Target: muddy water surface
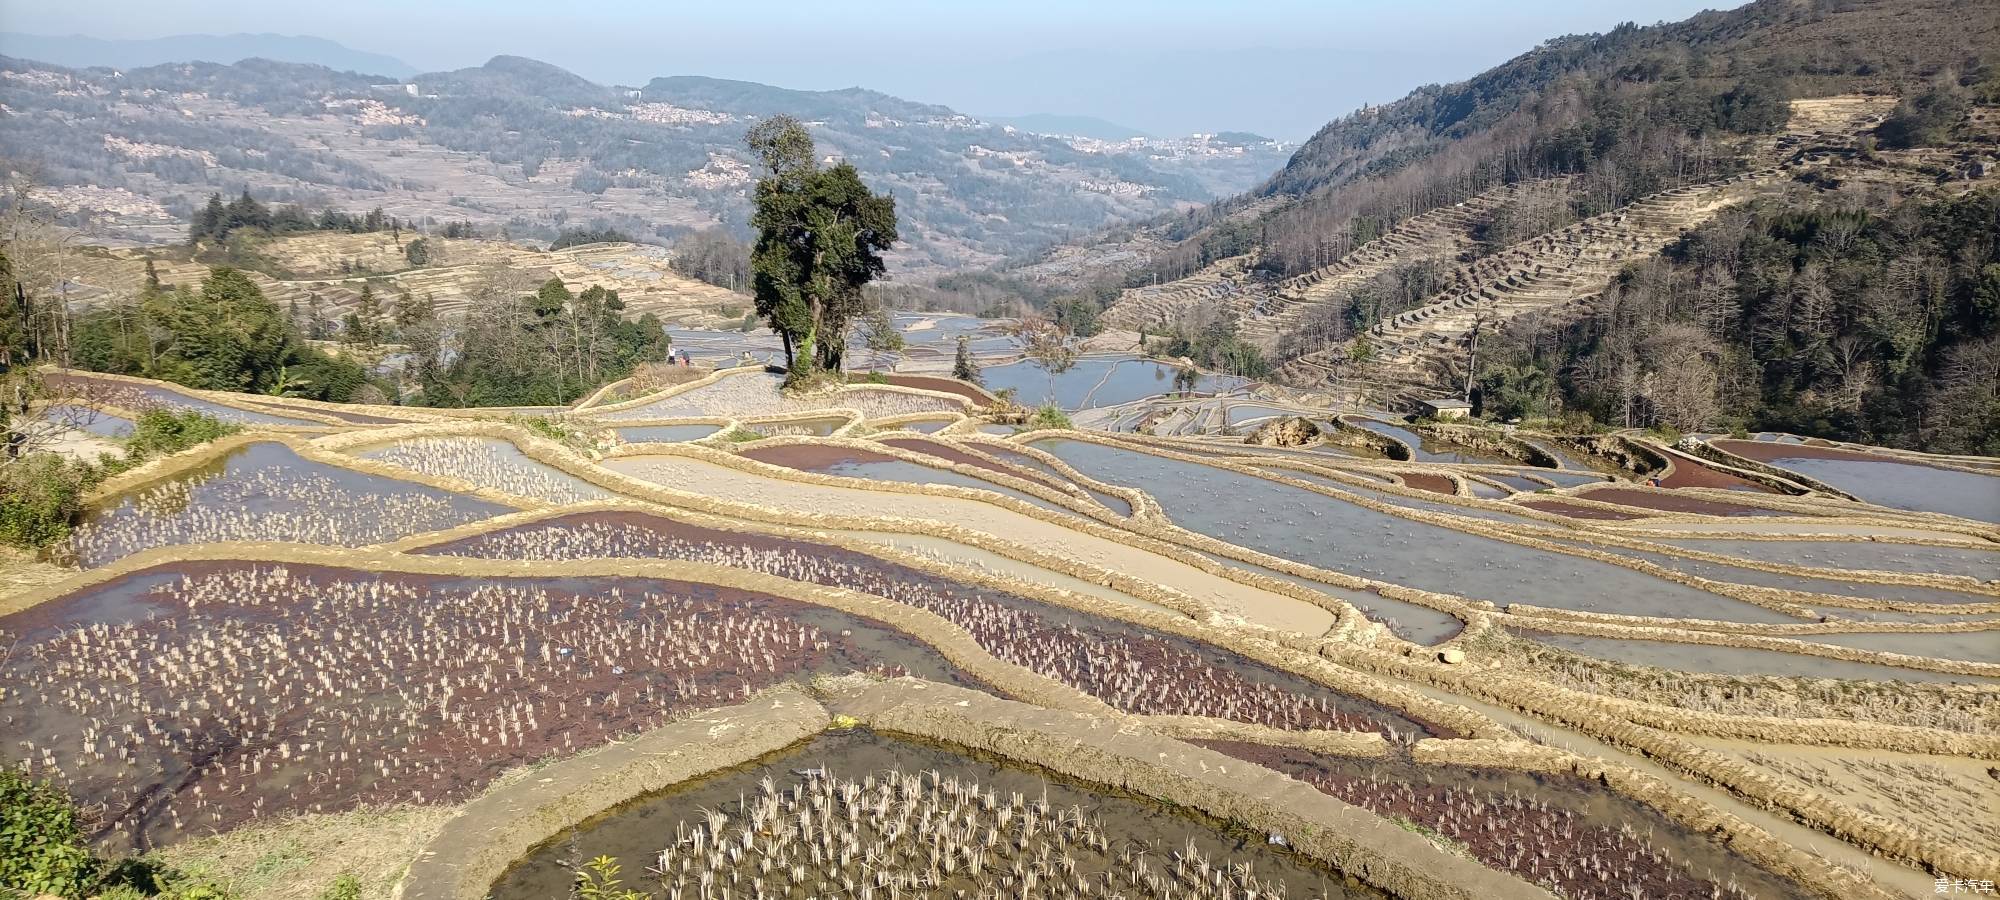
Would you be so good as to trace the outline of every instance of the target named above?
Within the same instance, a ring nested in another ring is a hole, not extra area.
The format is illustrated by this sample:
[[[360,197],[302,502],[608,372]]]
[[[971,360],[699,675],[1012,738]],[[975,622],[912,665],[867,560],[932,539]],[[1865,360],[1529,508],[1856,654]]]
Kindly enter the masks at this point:
[[[857,730],[829,733],[763,760],[670,788],[579,826],[537,849],[509,870],[492,889],[493,900],[540,900],[567,895],[581,861],[603,854],[619,858],[628,873],[638,873],[685,830],[702,822],[710,811],[741,817],[745,799],[758,796],[765,778],[778,790],[791,790],[819,776],[857,780],[892,772],[913,774],[927,772],[974,781],[1003,799],[1018,793],[1031,802],[1044,798],[1055,809],[1075,808],[1101,823],[1114,840],[1108,855],[1070,846],[1078,874],[1090,878],[1122,875],[1121,852],[1141,851],[1158,867],[1190,845],[1215,862],[1250,866],[1255,876],[1282,888],[1282,898],[1339,898],[1380,896],[1345,884],[1343,876],[1311,860],[1269,845],[1265,835],[1239,832],[1217,823],[1197,820],[1155,802],[967,751]],[[982,881],[959,871],[930,896],[951,896],[954,889],[979,894]],[[642,875],[627,879],[654,896],[664,896],[664,889]],[[1124,896],[1154,896],[1134,891]]]
[[[274,540],[356,547],[450,527],[513,511],[507,507],[424,485],[312,461],[277,442],[254,442],[195,469],[109,499],[87,512],[61,555],[91,568],[152,547],[225,541]]]
[[[9,734],[0,765],[42,760],[33,748],[58,749],[50,775],[87,806],[106,805],[102,836],[111,844],[160,844],[267,816],[344,810],[368,803],[449,802],[469,797],[503,771],[550,754],[581,751],[623,733],[656,726],[678,710],[735,702],[747,692],[784,680],[857,671],[915,674],[974,686],[929,647],[869,620],[790,600],[698,583],[626,578],[495,578],[387,574],[314,566],[219,562],[161,567],[99,585],[0,620],[13,651],[0,666],[0,677],[23,688],[0,699]]]
[[[1200,742],[1216,750],[1284,772],[1328,794],[1393,819],[1411,823],[1456,842],[1481,863],[1563,891],[1559,896],[1605,898],[1622,897],[1808,898],[1809,894],[1645,806],[1583,779],[1458,766],[1419,765],[1402,759],[1363,760],[1317,755],[1297,750],[1245,743]]]
[[[1697,644],[1522,631],[1522,636],[1543,644],[1602,659],[1666,669],[1743,676],[1769,675],[1878,681],[1902,681],[1983,684],[2000,684],[2000,679],[1942,673],[1768,650]],[[1835,635],[1813,635],[1803,639],[1827,643],[1820,639],[1842,637]]]

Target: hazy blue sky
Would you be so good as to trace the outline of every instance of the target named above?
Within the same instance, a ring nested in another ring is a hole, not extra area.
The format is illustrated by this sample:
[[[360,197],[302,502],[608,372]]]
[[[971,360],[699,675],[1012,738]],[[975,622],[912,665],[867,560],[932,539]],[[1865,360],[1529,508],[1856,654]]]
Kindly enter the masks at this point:
[[[700,74],[814,89],[863,86],[976,114],[999,116],[1044,112],[1092,115],[1159,134],[1236,128],[1295,139],[1361,104],[1391,100],[1421,83],[1461,79],[1559,34],[1602,31],[1622,21],[1678,20],[1700,9],[1731,6],[1733,0],[1405,0],[1238,0],[1232,3],[1172,0],[963,0],[959,2],[759,0],[556,2],[548,0],[332,0],[328,2],[109,0],[0,0],[0,30],[135,39],[187,33],[267,32],[318,35],[360,50],[391,54],[424,71],[473,65],[501,52],[539,58],[599,81],[637,84],[657,75]]]

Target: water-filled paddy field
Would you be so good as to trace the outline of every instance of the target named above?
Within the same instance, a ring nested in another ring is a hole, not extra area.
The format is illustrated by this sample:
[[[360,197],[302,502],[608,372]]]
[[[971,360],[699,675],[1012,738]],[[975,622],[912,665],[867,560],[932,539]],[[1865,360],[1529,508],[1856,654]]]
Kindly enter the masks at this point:
[[[636,558],[708,562],[876,595],[936,613],[966,631],[993,656],[1062,682],[1128,711],[1149,714],[1204,715],[1285,729],[1380,730],[1392,735],[1426,734],[1434,730],[1376,704],[1338,692],[1232,652],[1126,622],[1048,604],[969,582],[960,582],[860,553],[827,545],[704,527],[639,513],[593,513],[535,523],[431,548],[427,553],[513,559]]]
[[[446,528],[512,511],[505,507],[460,494],[306,459],[282,443],[265,441],[246,444],[207,464],[109,499],[88,512],[58,555],[91,568],[152,547],[225,541],[283,540],[338,546],[356,546],[387,541],[410,534]]]
[[[1164,363],[1122,356],[1082,358],[1070,369],[1053,375],[1029,360],[986,368],[981,374],[983,386],[992,391],[1013,389],[1020,402],[1031,405],[1051,402],[1067,410],[1114,406],[1174,391],[1175,368]],[[1197,393],[1220,393],[1238,389],[1249,382],[1232,376],[1203,375],[1194,388]]]
[[[827,734],[767,759],[641,799],[553,840],[508,871],[490,895],[499,900],[558,897],[572,884],[577,861],[601,855],[615,856],[636,872],[642,862],[657,869],[645,882],[651,894],[714,883],[806,896],[883,896],[973,896],[1337,898],[1380,896],[1348,885],[1344,875],[1268,842],[1266,837],[1195,819],[1155,802],[954,749],[860,730]]]
[[[1698,644],[1562,634],[1531,633],[1526,636],[1537,642],[1588,656],[1631,664],[1725,675],[1761,675],[1864,680],[1912,681],[2000,685],[2000,679],[1943,673],[1770,650]],[[1870,643],[1860,635],[1812,635],[1799,640],[1858,647]],[[1890,646],[1907,646],[1922,639],[1965,637],[1961,635],[1896,635]],[[1866,649],[1891,649],[1888,645]],[[1881,635],[1868,635],[1880,642]]]
[[[1752,540],[1717,538],[1664,538],[1657,543],[1745,559],[1829,569],[1939,574],[1967,577],[1989,582],[2000,576],[2000,547],[1958,547],[1848,540]]]
[[[427,437],[405,440],[386,446],[359,451],[356,455],[429,476],[455,478],[508,494],[549,503],[576,503],[617,498],[615,493],[533,459],[508,440],[488,437]]]
[[[554,753],[574,752],[664,721],[676,710],[732,703],[760,686],[814,673],[878,671],[952,681],[954,669],[924,644],[864,619],[805,603],[705,584],[612,578],[488,578],[385,574],[285,564],[189,563],[148,569],[0,619],[15,649],[1,665],[14,688],[0,702],[11,730],[5,760],[57,779],[90,808],[101,810],[107,837],[142,845],[288,813],[336,811],[362,804],[462,800],[506,769]]]
[[[718,432],[720,426],[713,424],[683,424],[679,425],[635,426],[613,429],[620,441],[630,443],[643,443],[650,442],[673,443],[697,440],[710,436]]]
[[[627,885],[649,896],[768,895],[1361,897],[1379,859],[1340,873],[1291,852],[1280,835],[975,752],[850,727],[886,710],[923,717],[924,696],[1004,695],[1025,717],[1217,761],[1221,751],[1246,803],[1257,764],[1359,808],[1356,833],[1413,837],[1479,867],[1463,895],[1495,897],[1532,883],[1574,898],[1871,896],[1868,881],[1929,888],[1932,872],[1973,873],[1990,831],[1927,824],[1913,791],[1939,790],[1942,810],[1977,809],[1979,794],[1937,773],[1982,774],[2000,679],[1929,671],[2000,664],[1999,553],[1969,525],[1895,511],[1948,510],[1933,493],[1975,494],[1991,477],[1856,450],[1774,440],[1732,449],[1881,504],[1771,490],[1630,431],[1602,443],[1630,472],[1524,426],[1512,436],[1549,452],[1558,469],[1423,438],[1384,411],[1348,421],[1410,443],[1413,461],[1342,446],[1264,447],[1239,436],[1267,415],[1335,419],[1280,388],[1209,377],[1198,390],[1226,395],[1173,399],[1171,363],[1095,354],[1053,377],[1030,363],[986,363],[987,386],[1081,410],[1077,421],[1161,428],[1107,445],[1059,430],[1011,444],[1025,412],[938,374],[962,334],[979,349],[1012,342],[988,321],[925,314],[898,316],[911,346],[868,360],[886,373],[808,396],[780,394],[778,373],[752,369],[610,406],[390,429],[391,417],[105,381],[109,408],[222,406],[249,428],[312,425],[132,482],[99,501],[34,578],[0,581],[0,761],[52,779],[77,798],[103,847],[205,847],[196,837],[243,826],[276,843],[360,809],[451,814],[525,765],[591,766],[632,737],[752,711],[767,688],[861,716],[779,754],[630,801],[561,834],[508,869],[494,897],[566,896],[588,857],[618,856]],[[1562,612],[1649,616],[1647,640],[1562,634]],[[768,334],[686,333],[687,345],[718,355],[762,347]],[[1872,489],[1818,463],[1923,471]],[[1276,570],[1269,558],[1367,580],[1347,588]],[[981,489],[987,501],[904,491],[906,483]],[[1676,460],[1662,487],[1644,486],[1653,452]],[[1929,658],[1894,665],[1832,657],[1859,652]],[[697,442],[700,447],[637,455],[621,444]],[[86,430],[115,447],[123,424],[113,416]],[[977,745],[1026,759],[1035,747],[984,738]],[[1926,584],[1874,584],[1871,570]],[[1156,443],[1209,464],[1143,451]]]
[[[1719,440],[1711,442],[1716,448],[1807,476],[1874,504],[1900,509],[1943,513],[1991,523],[2000,523],[2000,476],[1943,468],[1886,456],[1838,448],[1755,441]]]
[[[1288,559],[1363,577],[1501,603],[1516,602],[1589,611],[1754,622],[1794,621],[1774,611],[1612,564],[1514,544],[1404,518],[1254,476],[1085,441],[1046,438],[1032,443],[1093,478],[1143,489],[1155,497],[1179,526]]]
[[[1202,742],[1221,752],[1283,772],[1327,794],[1444,837],[1487,865],[1560,890],[1563,897],[1670,897],[1783,898],[1809,895],[1648,808],[1581,779],[1460,766],[1418,765],[1398,760],[1355,760],[1257,744]]]
[[[256,411],[210,401],[171,387],[157,384],[144,384],[76,374],[47,375],[52,385],[73,390],[95,402],[137,411],[153,408],[199,411],[224,422],[241,425],[324,426],[323,422],[306,418]]]

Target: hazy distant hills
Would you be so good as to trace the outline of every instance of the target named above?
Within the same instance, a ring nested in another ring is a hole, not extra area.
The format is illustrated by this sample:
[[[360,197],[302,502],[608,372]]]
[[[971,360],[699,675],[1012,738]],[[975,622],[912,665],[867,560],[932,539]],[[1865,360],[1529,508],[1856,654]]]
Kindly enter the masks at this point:
[[[55,36],[0,32],[0,54],[75,68],[93,67],[133,68],[188,61],[231,63],[254,58],[322,66],[339,71],[350,71],[402,79],[417,71],[395,57],[357,50],[317,37],[270,34],[182,35],[150,39],[108,40],[77,35]]]
[[[1050,134],[990,123],[941,105],[916,102],[860,88],[811,92],[693,75],[657,78],[640,87],[603,85],[538,60],[501,55],[480,66],[401,77],[271,60],[268,56],[230,64],[203,62],[122,68],[78,68],[0,57],[0,157],[30,162],[53,204],[81,225],[135,239],[169,239],[208,193],[250,190],[262,199],[476,224],[482,232],[546,238],[567,227],[606,224],[641,240],[669,240],[687,230],[719,225],[747,234],[748,192],[757,172],[742,135],[758,119],[783,112],[810,123],[822,157],[851,161],[874,187],[893,193],[905,223],[895,263],[901,272],[978,266],[1104,227],[1184,210],[1248,189],[1282,167],[1291,147],[1246,134],[1126,140],[1136,132],[1103,123],[1081,130],[1078,120],[1049,120]]]
[[[1035,113],[1020,116],[1004,117],[987,117],[988,121],[1038,133],[1083,136],[1108,141],[1119,141],[1153,136],[1145,132],[1092,116],[1043,113]]]

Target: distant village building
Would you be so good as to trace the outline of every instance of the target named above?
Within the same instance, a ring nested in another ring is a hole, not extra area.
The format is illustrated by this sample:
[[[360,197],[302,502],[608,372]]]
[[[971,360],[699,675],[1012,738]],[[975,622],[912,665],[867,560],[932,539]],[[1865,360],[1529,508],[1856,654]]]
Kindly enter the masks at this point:
[[[1427,416],[1442,421],[1458,420],[1467,418],[1471,415],[1472,405],[1464,400],[1452,398],[1453,399],[1436,399],[1423,401],[1423,411]]]

